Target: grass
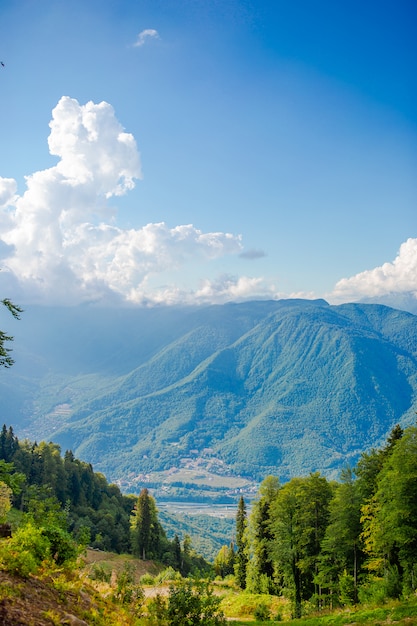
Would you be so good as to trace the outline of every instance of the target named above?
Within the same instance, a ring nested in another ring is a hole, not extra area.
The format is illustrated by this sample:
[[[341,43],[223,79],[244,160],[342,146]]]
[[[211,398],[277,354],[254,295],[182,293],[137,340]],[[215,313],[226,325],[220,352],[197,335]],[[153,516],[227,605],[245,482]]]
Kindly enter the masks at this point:
[[[270,626],[281,626],[288,623],[292,626],[358,626],[362,624],[369,626],[383,626],[387,625],[398,626],[412,626],[417,625],[417,597],[411,599],[402,601],[392,601],[383,606],[375,607],[360,607],[336,610],[325,614],[307,616],[300,619],[290,619],[283,616],[282,620],[259,621],[251,619],[233,620],[234,626],[265,626],[266,624]]]
[[[242,623],[248,624],[248,619],[251,619],[251,624],[256,623],[253,616],[260,605],[266,606],[271,617],[280,615],[282,619],[290,616],[290,606],[288,601],[282,598],[275,596],[263,594],[253,594],[246,592],[239,592],[229,590],[224,593],[218,592],[223,596],[221,608],[227,617],[233,618],[235,624],[240,623],[236,619],[243,618]]]

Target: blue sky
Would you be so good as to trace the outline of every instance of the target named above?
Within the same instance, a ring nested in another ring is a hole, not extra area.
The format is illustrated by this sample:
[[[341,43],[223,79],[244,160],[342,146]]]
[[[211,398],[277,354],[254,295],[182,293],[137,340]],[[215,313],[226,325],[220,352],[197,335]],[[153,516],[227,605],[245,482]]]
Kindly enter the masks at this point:
[[[335,302],[390,297],[417,299],[417,6],[414,0],[345,1],[319,0],[98,0],[3,0],[0,10],[0,106],[0,242],[0,292],[24,302],[73,302],[194,303],[290,296],[323,297]]]

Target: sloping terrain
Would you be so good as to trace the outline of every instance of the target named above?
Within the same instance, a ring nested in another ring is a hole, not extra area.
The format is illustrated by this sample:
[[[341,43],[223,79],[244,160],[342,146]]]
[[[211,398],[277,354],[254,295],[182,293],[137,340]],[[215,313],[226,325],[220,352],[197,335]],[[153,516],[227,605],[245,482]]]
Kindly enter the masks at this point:
[[[331,307],[324,301],[287,300],[180,309],[85,309],[27,310],[15,333],[14,368],[2,376],[2,396],[9,413],[2,420],[16,427],[16,432],[52,440],[91,463],[109,478],[132,486],[139,475],[180,467],[215,468],[217,472],[245,475],[257,480],[272,472],[283,479],[317,470],[335,477],[342,466],[355,462],[361,452],[382,443],[395,423],[407,425],[415,422],[417,386],[417,317],[385,306],[352,304]]]

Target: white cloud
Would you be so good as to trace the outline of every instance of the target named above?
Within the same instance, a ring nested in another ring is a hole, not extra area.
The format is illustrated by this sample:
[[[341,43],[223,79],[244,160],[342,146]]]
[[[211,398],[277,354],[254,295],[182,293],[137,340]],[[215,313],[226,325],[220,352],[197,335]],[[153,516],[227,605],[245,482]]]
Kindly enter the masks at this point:
[[[234,276],[225,274],[214,281],[208,280],[204,280],[195,294],[195,299],[200,302],[213,302],[220,303],[230,301],[242,301],[252,299],[277,299],[286,297],[283,293],[279,293],[273,285],[266,283],[262,277]]]
[[[0,207],[8,206],[12,200],[17,190],[16,180],[9,178],[4,178],[0,177]]]
[[[371,270],[364,271],[352,277],[339,280],[329,298],[334,301],[355,301],[363,299],[378,298],[394,294],[406,293],[413,294],[417,299],[417,238],[410,238],[401,245],[398,254],[393,262],[388,262]]]
[[[21,293],[25,293],[25,302],[36,300],[65,303],[104,298],[117,298],[134,302],[153,301],[158,302],[165,297],[168,302],[181,297],[176,287],[160,288],[153,283],[164,283],[163,273],[171,273],[199,261],[206,262],[230,254],[239,254],[242,249],[241,236],[220,232],[204,233],[190,224],[170,227],[165,223],[148,224],[136,229],[119,229],[107,201],[110,197],[124,194],[134,187],[135,180],[141,176],[140,159],[133,136],[125,132],[115,117],[113,108],[107,103],[81,105],[74,99],[63,97],[52,112],[51,131],[48,141],[50,152],[59,158],[58,164],[48,169],[36,172],[26,178],[27,189],[22,196],[16,195],[16,182],[12,179],[0,179],[0,199],[4,207],[0,214],[0,250],[4,259],[2,263],[8,283],[17,282]],[[186,299],[199,298],[191,290]]]
[[[159,38],[159,35],[157,30],[153,29],[145,29],[138,34],[136,42],[134,43],[134,47],[141,47],[145,44],[148,39]]]

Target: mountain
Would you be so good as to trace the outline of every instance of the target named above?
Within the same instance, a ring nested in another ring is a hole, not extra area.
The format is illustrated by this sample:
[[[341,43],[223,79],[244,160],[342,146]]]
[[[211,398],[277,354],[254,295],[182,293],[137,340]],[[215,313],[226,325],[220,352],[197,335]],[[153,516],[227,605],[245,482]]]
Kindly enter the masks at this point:
[[[18,437],[53,440],[125,487],[132,490],[146,480],[152,488],[165,481],[167,493],[174,487],[180,495],[193,497],[197,483],[207,493],[216,488],[216,476],[224,478],[224,493],[239,492],[238,475],[256,482],[268,474],[276,474],[283,480],[317,470],[335,478],[343,466],[355,463],[361,452],[382,444],[396,422],[404,426],[415,422],[417,386],[417,316],[376,304],[346,304],[334,307],[322,300],[280,300],[192,308],[116,309],[92,307],[57,308],[27,307],[20,322],[9,322],[6,331],[14,333],[14,367],[1,373],[2,418],[6,424],[12,424]]]

